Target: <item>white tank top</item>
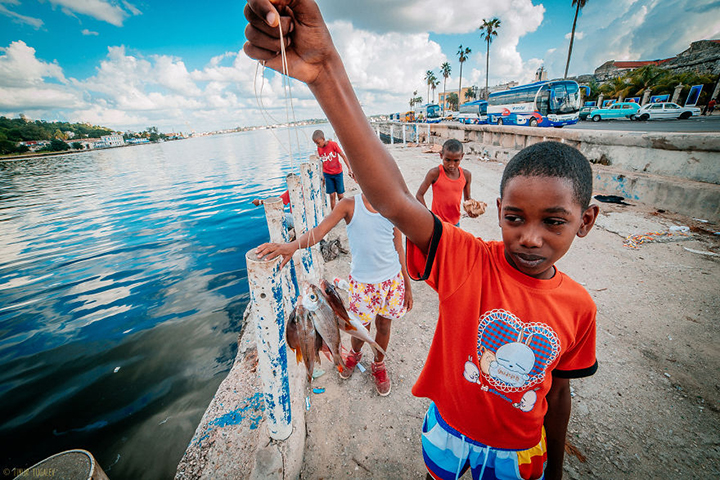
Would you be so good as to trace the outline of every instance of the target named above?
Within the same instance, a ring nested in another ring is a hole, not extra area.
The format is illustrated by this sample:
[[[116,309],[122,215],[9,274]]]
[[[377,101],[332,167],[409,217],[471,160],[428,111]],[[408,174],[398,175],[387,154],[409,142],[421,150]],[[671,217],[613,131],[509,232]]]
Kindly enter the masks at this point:
[[[395,277],[401,270],[398,254],[394,246],[394,227],[392,223],[378,213],[371,212],[365,207],[362,197],[359,193],[355,198],[354,215],[347,227],[347,231],[352,259],[350,273],[355,280],[362,283],[379,283]]]

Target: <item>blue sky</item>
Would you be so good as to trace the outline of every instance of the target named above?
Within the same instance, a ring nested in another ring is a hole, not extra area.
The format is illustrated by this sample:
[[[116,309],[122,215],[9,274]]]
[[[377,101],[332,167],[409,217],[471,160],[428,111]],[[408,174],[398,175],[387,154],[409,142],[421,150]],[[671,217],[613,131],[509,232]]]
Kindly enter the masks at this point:
[[[274,72],[256,72],[256,65],[241,53],[245,24],[242,0],[203,3],[186,1],[46,0],[0,0],[0,115],[15,117],[22,113],[33,119],[85,121],[121,130],[141,130],[154,125],[162,130],[202,131],[285,121],[282,81]],[[476,30],[484,18],[500,17],[502,25],[490,51],[490,85],[509,81],[528,82],[539,65],[545,67],[551,77],[562,77],[574,12],[570,0],[406,0],[402,2],[383,0],[318,0],[366,113],[372,114],[406,110],[413,91],[426,98],[425,72],[449,61],[453,70],[447,88],[457,88],[459,68],[456,54],[459,44],[472,48],[470,59],[463,65],[463,85],[485,85],[485,47]],[[720,37],[720,0],[589,0],[579,18],[570,74],[590,73],[607,60],[646,60],[671,57],[685,50],[692,41]],[[292,83],[297,119],[323,116],[306,87]]]

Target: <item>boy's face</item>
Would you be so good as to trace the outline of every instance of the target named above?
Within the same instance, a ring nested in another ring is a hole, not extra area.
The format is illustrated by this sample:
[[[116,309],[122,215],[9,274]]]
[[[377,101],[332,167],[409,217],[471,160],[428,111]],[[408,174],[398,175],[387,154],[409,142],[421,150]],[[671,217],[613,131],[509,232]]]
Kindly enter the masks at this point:
[[[499,223],[501,227],[506,259],[514,268],[534,278],[545,279],[551,278],[555,275],[554,265],[569,249],[575,237],[584,237],[592,228],[599,210],[595,204],[584,211],[574,198],[573,186],[570,180],[554,177],[519,176],[513,178],[506,184],[503,198],[497,200]]]
[[[324,137],[320,137],[318,138],[313,140],[317,147],[321,148],[325,147],[326,143],[326,141]]]
[[[459,168],[459,165],[464,155],[464,152],[459,152],[447,151],[444,148],[440,154],[443,165],[446,172],[453,172]]]

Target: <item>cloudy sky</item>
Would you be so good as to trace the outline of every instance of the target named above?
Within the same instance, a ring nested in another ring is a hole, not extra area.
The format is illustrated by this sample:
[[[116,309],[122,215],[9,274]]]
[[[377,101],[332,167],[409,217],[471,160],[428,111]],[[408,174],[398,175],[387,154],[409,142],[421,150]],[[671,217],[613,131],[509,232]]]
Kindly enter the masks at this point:
[[[184,0],[0,0],[0,115],[15,117],[22,113],[31,118],[93,123],[124,131],[157,126],[162,131],[200,131],[282,122],[287,118],[281,77],[270,71],[263,72],[242,53],[244,25],[243,0],[215,0],[207,3]],[[551,78],[563,75],[574,11],[569,0],[318,0],[366,113],[371,114],[405,111],[414,90],[427,101],[427,87],[423,79],[426,70],[434,70],[440,79],[439,66],[447,60],[453,69],[446,88],[457,89],[459,79],[458,46],[471,47],[471,57],[463,66],[463,85],[485,85],[485,45],[477,31],[484,18],[498,17],[502,24],[490,50],[490,85],[509,81],[528,82],[539,67],[544,66]],[[650,60],[671,57],[685,50],[692,41],[720,38],[720,0],[589,0],[579,17],[569,75],[589,73],[607,60]],[[295,115],[297,119],[323,117],[307,88],[292,82]]]

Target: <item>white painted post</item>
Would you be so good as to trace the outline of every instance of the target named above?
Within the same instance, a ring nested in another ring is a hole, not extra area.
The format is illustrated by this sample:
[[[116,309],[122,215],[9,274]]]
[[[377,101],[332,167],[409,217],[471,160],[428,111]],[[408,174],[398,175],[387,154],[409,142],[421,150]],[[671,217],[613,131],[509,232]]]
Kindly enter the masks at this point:
[[[304,191],[301,179],[297,174],[289,174],[286,178],[289,191],[295,225],[296,237],[298,238],[304,233],[313,228],[308,222],[305,208]],[[306,281],[317,283],[322,274],[322,267],[321,256],[317,245],[310,248],[301,244],[295,255],[300,278]]]
[[[258,259],[254,248],[246,253],[246,260],[251,299],[251,311],[256,323],[256,329],[258,360],[258,371],[263,387],[266,423],[270,437],[277,440],[286,440],[292,432],[290,394],[287,361],[287,350],[285,336],[285,318],[282,282],[280,271],[281,256],[271,260]]]
[[[380,125],[376,126],[376,133],[379,139],[380,137],[380,126],[378,126]]]
[[[391,123],[390,125],[390,144],[393,145],[394,143],[394,127]]]
[[[301,180],[299,176],[291,173],[287,175],[286,180],[289,192],[290,202],[292,209],[296,234],[298,237],[302,232],[307,231],[307,224]]]
[[[406,130],[405,125],[402,125],[402,133],[403,145],[405,148],[406,144]]]
[[[319,182],[316,176],[316,174],[310,162],[304,162],[300,164],[301,178],[303,189],[305,210],[308,229],[318,225],[322,218],[322,216],[318,219],[316,206],[318,193],[320,193],[318,188]]]
[[[271,242],[278,243],[285,243],[290,241],[289,232],[285,220],[285,213],[283,204],[280,197],[271,197],[263,201],[264,208]],[[284,306],[286,317],[294,309],[297,298],[299,294],[299,289],[294,262],[290,262],[287,267],[282,270],[281,274],[284,282],[283,287],[286,293],[284,297]]]
[[[276,243],[284,243],[289,241],[289,234],[284,221],[285,217],[284,207],[280,197],[271,197],[263,200],[264,209],[270,237],[270,241]]]
[[[318,219],[318,224],[329,212],[329,206],[325,189],[324,176],[322,172],[322,166],[318,156],[312,155],[310,157],[310,164],[313,170],[314,174],[312,178],[312,189],[316,192],[315,197],[315,206],[314,204],[316,219]]]
[[[429,125],[428,123],[427,128],[427,142],[428,144],[432,144],[431,139],[430,123]]]

